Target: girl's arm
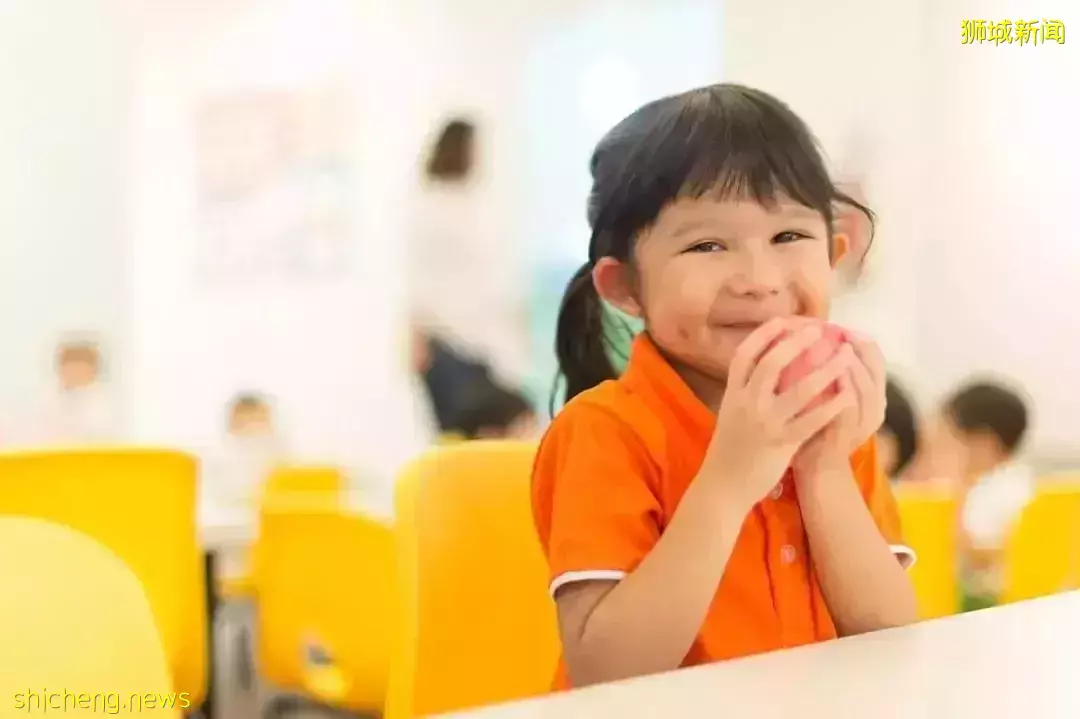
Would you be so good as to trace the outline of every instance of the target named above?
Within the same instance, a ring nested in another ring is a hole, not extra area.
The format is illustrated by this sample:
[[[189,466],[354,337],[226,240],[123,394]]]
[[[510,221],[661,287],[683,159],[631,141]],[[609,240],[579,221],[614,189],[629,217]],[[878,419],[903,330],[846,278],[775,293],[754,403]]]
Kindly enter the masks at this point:
[[[750,506],[726,495],[723,482],[702,474],[691,484],[664,533],[635,570],[618,582],[585,581],[564,586],[556,596],[564,653],[572,684],[576,687],[675,669],[682,663],[702,625]]]
[[[839,461],[822,469],[798,484],[799,500],[815,569],[827,604],[839,634],[845,636],[913,623],[917,617],[916,601],[912,582],[882,535],[866,504],[847,461]]]

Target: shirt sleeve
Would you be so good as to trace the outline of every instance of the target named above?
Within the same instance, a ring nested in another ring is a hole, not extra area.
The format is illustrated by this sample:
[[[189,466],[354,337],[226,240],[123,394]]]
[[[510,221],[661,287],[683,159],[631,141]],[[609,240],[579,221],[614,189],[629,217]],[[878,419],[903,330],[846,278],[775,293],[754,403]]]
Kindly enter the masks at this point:
[[[604,408],[583,404],[570,404],[553,422],[541,443],[534,466],[532,493],[534,517],[541,543],[549,564],[552,595],[567,584],[578,581],[603,580],[618,581],[635,568],[660,538],[661,504],[655,492],[657,474],[647,452],[630,426]]]
[[[852,465],[853,471],[869,510],[883,537],[889,544],[894,554],[905,568],[911,567],[916,561],[916,555],[913,549],[904,542],[898,507],[889,481],[877,456],[876,439],[872,438],[852,456]]]

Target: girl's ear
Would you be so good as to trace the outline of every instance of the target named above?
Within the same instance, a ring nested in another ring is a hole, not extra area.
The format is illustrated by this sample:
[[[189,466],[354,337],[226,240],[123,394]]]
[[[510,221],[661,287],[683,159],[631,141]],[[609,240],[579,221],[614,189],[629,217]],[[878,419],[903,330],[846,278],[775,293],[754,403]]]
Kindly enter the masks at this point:
[[[638,318],[642,317],[642,310],[635,291],[635,285],[630,267],[626,264],[611,257],[603,257],[595,265],[592,272],[593,282],[599,296],[603,300],[631,317]]]
[[[850,248],[850,239],[848,235],[844,233],[837,233],[833,235],[831,242],[831,250],[830,257],[831,265],[835,268],[849,252]]]

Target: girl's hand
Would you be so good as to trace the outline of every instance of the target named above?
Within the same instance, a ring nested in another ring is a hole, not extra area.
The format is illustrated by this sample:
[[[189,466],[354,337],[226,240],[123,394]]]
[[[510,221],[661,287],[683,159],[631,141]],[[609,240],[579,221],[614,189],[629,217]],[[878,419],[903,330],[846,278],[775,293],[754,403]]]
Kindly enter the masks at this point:
[[[726,390],[718,412],[714,433],[699,476],[720,483],[726,496],[747,511],[770,492],[782,478],[799,448],[840,416],[853,402],[851,392],[843,392],[808,410],[808,406],[836,381],[848,375],[852,368],[854,356],[851,352],[841,352],[781,394],[777,394],[781,371],[822,337],[822,326],[793,320],[775,319],[761,326],[739,346],[730,367]]]
[[[886,404],[885,396],[886,378],[885,361],[876,343],[865,336],[849,332],[847,345],[837,354],[846,354],[854,358],[845,374],[840,379],[840,393],[855,400],[819,434],[814,437],[797,453],[793,467],[798,481],[820,474],[823,469],[841,467],[850,461],[850,456],[863,444],[878,431],[884,421]]]

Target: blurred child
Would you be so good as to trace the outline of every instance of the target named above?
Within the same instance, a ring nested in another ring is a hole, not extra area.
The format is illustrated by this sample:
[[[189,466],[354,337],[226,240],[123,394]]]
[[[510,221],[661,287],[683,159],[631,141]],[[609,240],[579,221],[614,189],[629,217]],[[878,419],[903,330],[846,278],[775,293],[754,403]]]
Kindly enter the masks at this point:
[[[218,451],[212,474],[206,479],[206,499],[220,508],[254,512],[259,493],[266,476],[274,467],[285,459],[284,447],[276,429],[270,401],[258,393],[242,393],[233,398],[228,406],[226,435]]]
[[[827,325],[834,266],[847,250],[847,238],[834,230],[836,206],[849,205],[870,217],[870,211],[835,187],[809,128],[784,104],[766,93],[739,85],[719,84],[655,100],[627,116],[601,140],[592,157],[587,258],[567,286],[557,317],[556,349],[567,400],[540,443],[532,475],[534,520],[546,555],[564,650],[558,686],[580,686],[730,659],[908,624],[916,619],[915,593],[904,570],[912,551],[902,545],[892,489],[879,472],[875,439],[885,408],[885,362],[871,339]],[[604,303],[644,322],[621,375],[612,364],[603,318]],[[791,376],[806,356],[805,374]]]
[[[538,420],[534,410],[522,395],[491,382],[482,382],[475,385],[465,400],[463,407],[455,423],[465,439],[529,439],[534,437],[538,428]]]
[[[286,461],[285,449],[277,428],[271,403],[266,396],[253,392],[244,392],[235,396],[227,405],[226,432],[223,441],[210,465],[210,470],[203,481],[204,501],[211,506],[202,508],[239,518],[248,546],[238,545],[217,551],[217,576],[225,579],[250,576],[252,569],[251,547],[257,537],[259,500],[264,483],[272,470]],[[249,643],[254,619],[248,602],[230,608],[232,625],[235,629],[242,677],[248,677]]]
[[[964,386],[947,399],[938,415],[929,427],[919,451],[916,475],[919,479],[949,483],[956,488],[961,504],[959,535],[966,611],[994,605],[1001,590],[1001,556],[1008,533],[1033,494],[1034,478],[1030,469],[1015,463],[1014,458],[1028,428],[1028,409],[1022,396],[1009,388],[990,382],[976,382]]]
[[[886,402],[885,419],[877,434],[878,453],[883,471],[891,479],[900,476],[914,458],[917,450],[917,438],[916,417],[913,407],[906,394],[895,379],[889,378],[886,385]]]
[[[102,359],[99,348],[95,343],[87,341],[61,342],[56,351],[57,392],[46,409],[42,430],[44,443],[84,444],[115,441],[118,436],[115,408],[108,389],[102,380]]]

